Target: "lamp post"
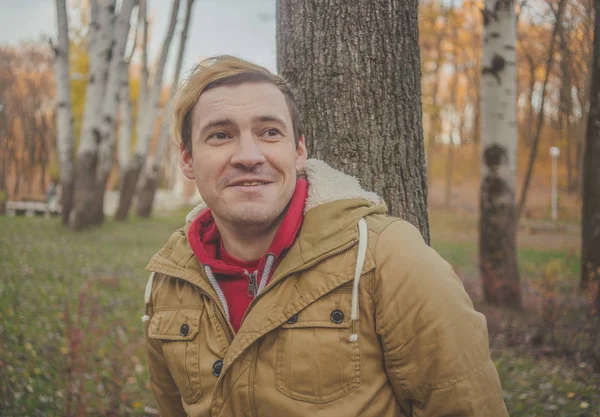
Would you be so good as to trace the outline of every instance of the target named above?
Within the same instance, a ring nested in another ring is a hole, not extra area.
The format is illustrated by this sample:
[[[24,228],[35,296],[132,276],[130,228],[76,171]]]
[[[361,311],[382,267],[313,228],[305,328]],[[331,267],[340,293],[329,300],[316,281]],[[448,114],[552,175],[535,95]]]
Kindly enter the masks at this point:
[[[557,161],[560,154],[559,148],[553,145],[550,149],[550,155],[552,158],[552,179],[551,202],[551,217],[554,222],[556,222],[558,217],[557,206],[557,197],[558,199],[557,190]]]

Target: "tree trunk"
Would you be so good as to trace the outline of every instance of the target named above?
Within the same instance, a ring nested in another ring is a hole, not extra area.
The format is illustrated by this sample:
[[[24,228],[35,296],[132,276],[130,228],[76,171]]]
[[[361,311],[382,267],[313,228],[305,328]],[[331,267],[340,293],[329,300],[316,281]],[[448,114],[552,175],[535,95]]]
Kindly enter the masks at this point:
[[[146,98],[148,91],[148,81],[149,77],[148,62],[148,30],[147,7],[147,0],[140,0],[139,9],[139,20],[138,24],[141,24],[142,28],[142,65],[140,77],[140,82],[138,100],[138,121],[141,117],[141,112],[139,109],[143,108],[143,103],[146,103]]]
[[[583,288],[589,286],[597,292],[596,297],[597,311],[600,315],[600,188],[597,184],[600,184],[600,17],[600,0],[595,0],[596,18],[594,28],[594,55],[592,68],[592,80],[590,94],[590,104],[584,156],[583,181],[582,230],[581,271],[581,284]]]
[[[145,162],[149,149],[149,145],[154,129],[154,124],[157,106],[161,91],[164,70],[171,42],[173,37],[179,5],[179,0],[173,0],[170,22],[161,50],[160,58],[157,65],[153,80],[153,85],[145,102],[140,102],[141,107],[138,111],[137,138],[134,158],[130,161],[125,175],[127,178],[123,182],[119,200],[119,205],[114,219],[121,221],[126,220],[135,194],[140,175],[145,166]],[[141,167],[137,167],[141,161]]]
[[[560,64],[561,78],[560,85],[559,126],[561,138],[563,140],[566,153],[565,158],[565,162],[567,174],[567,191],[570,193],[577,189],[576,181],[575,166],[573,159],[573,146],[576,145],[576,138],[572,136],[571,116],[573,113],[573,103],[572,92],[573,84],[572,73],[573,69],[568,44],[569,39],[566,28],[561,25],[559,29],[560,49],[561,60]]]
[[[108,180],[113,164],[114,145],[119,92],[124,57],[130,26],[131,13],[135,4],[135,0],[123,0],[116,22],[114,31],[112,56],[108,72],[108,77],[105,88],[100,129],[100,140],[98,144],[98,163],[96,175],[95,200],[91,222],[95,225],[103,224],[104,218],[104,196]]]
[[[115,220],[123,221],[127,219],[129,208],[133,199],[140,173],[144,165],[144,161],[140,156],[136,154],[130,160],[122,180],[122,186],[119,199],[119,205],[115,214]],[[125,201],[129,202],[125,206],[121,203]]]
[[[129,70],[129,62],[125,62],[122,69],[121,88],[119,94],[119,112],[120,116],[118,146],[118,160],[120,181],[122,182],[127,164],[130,156],[130,149],[133,131],[133,108],[130,91]]]
[[[586,82],[586,87],[584,91],[583,106],[583,112],[582,117],[580,120],[580,128],[578,129],[576,153],[576,159],[578,167],[577,172],[576,170],[578,189],[578,194],[582,199],[583,195],[583,175],[584,177],[583,169],[584,165],[583,161],[585,156],[584,153],[584,149],[587,136],[587,129],[589,121],[589,115],[591,92],[591,86],[594,72],[593,61],[594,57],[592,52],[592,56],[588,63],[588,78]]]
[[[486,0],[484,11],[484,37],[482,71],[482,94],[481,105],[482,127],[481,144],[482,154],[480,208],[479,262],[485,300],[491,303],[518,307],[521,303],[519,279],[516,252],[516,233],[515,194],[517,150],[516,81],[516,21],[514,0]]]
[[[93,224],[98,212],[97,201],[97,186],[98,150],[102,137],[101,129],[104,97],[112,51],[113,27],[115,0],[92,1],[92,20],[90,25],[89,46],[90,74],[86,91],[85,107],[82,127],[81,140],[78,151],[78,162],[76,171],[75,197],[73,210],[70,217],[70,224],[73,229],[87,228]]]
[[[138,194],[136,214],[141,217],[151,217],[156,189],[159,183],[160,171],[161,165],[167,149],[169,136],[169,117],[165,116],[162,121],[162,126],[152,165],[145,173],[142,179]],[[181,33],[177,60],[169,97],[167,105],[167,115],[171,114],[171,105],[176,91],[178,87],[189,26],[191,19],[191,12],[194,0],[187,0],[186,7],[184,24]]]
[[[158,187],[160,172],[160,167],[153,163],[151,167],[145,174],[140,188],[138,192],[136,214],[140,217],[150,217],[152,213],[154,199],[157,187]]]
[[[277,36],[279,73],[295,88],[298,98],[309,155],[325,160],[334,167],[359,178],[362,185],[383,197],[393,215],[400,216],[415,225],[429,243],[429,231],[427,211],[427,188],[422,124],[419,49],[418,41],[417,0],[392,0],[381,2],[334,0],[319,2],[304,0],[280,0],[277,4]]]
[[[526,205],[526,198],[533,172],[534,165],[536,158],[544,122],[544,114],[546,94],[547,87],[552,69],[554,53],[555,38],[560,28],[563,12],[566,4],[566,0],[560,0],[556,14],[554,27],[551,36],[548,53],[545,77],[541,93],[541,101],[535,136],[533,140],[527,170],[521,192],[521,196],[518,207],[517,216],[517,222]]]
[[[131,60],[135,52],[138,39],[138,33],[140,25],[145,26],[147,23],[145,17],[145,0],[140,0],[138,10],[138,22],[135,27],[134,39],[132,47],[127,58],[122,61],[120,69],[120,84],[118,101],[119,103],[119,108],[118,112],[120,116],[117,157],[119,168],[119,178],[122,183],[124,177],[126,166],[129,160],[131,142],[133,134],[133,123],[134,119],[133,108],[130,89],[130,75],[129,73]],[[141,71],[147,74],[147,67]],[[145,64],[147,65],[147,59],[144,59]],[[147,51],[143,51],[144,57]],[[140,91],[143,86],[140,85]]]
[[[59,163],[59,171],[61,188],[62,222],[67,226],[71,210],[73,198],[74,166],[73,140],[72,109],[70,90],[68,23],[65,0],[56,0],[58,27],[58,43],[55,49],[55,74],[57,109],[56,113],[57,121],[57,147]]]

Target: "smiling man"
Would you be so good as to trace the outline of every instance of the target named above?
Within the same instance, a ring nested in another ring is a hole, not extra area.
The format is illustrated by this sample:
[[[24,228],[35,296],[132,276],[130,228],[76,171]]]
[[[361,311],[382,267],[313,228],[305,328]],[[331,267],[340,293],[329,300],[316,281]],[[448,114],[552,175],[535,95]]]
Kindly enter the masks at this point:
[[[151,383],[162,416],[363,416],[368,417],[417,416],[507,416],[497,372],[489,356],[485,318],[476,311],[451,267],[425,244],[420,234],[411,224],[386,215],[386,205],[376,194],[363,190],[355,179],[307,156],[297,103],[284,80],[261,67],[233,57],[223,56],[209,59],[197,66],[180,90],[174,105],[173,134],[181,142],[180,166],[187,178],[194,180],[205,202],[188,214],[186,226],[174,233],[163,249],[152,258],[147,269],[152,272],[146,290],[145,330]]]

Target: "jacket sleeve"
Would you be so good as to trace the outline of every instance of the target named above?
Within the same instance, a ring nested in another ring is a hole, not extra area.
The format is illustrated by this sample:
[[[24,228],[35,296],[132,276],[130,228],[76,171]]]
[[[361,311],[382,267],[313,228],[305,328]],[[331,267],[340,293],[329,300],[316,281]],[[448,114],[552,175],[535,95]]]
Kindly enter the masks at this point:
[[[472,303],[451,266],[425,244],[419,231],[407,222],[397,221],[387,226],[381,233],[372,250],[376,265],[376,330],[382,342],[386,371],[399,403],[404,404],[409,403],[414,417],[476,417],[507,417],[508,413],[505,406],[498,374],[489,354],[487,326],[484,316],[474,310]]]
[[[155,395],[159,411],[161,417],[186,417],[186,413],[183,408],[181,396],[171,376],[163,355],[161,341],[149,337],[148,332],[150,321],[154,313],[151,301],[146,306],[146,319],[144,322],[144,329],[147,352],[147,356],[150,378],[150,384]]]

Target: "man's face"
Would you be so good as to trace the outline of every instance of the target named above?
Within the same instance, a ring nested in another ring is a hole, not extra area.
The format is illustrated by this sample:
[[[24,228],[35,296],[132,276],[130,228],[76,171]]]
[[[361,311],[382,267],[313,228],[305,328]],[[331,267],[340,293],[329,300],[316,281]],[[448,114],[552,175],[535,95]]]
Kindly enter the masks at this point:
[[[294,193],[297,173],[304,168],[307,155],[303,136],[296,148],[291,117],[284,95],[277,87],[269,83],[245,83],[235,86],[222,86],[203,92],[192,110],[192,156],[182,148],[180,158],[180,165],[187,178],[195,180],[198,190],[216,219],[236,227],[252,226],[266,228],[281,215]]]

